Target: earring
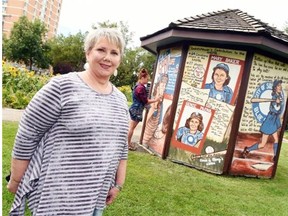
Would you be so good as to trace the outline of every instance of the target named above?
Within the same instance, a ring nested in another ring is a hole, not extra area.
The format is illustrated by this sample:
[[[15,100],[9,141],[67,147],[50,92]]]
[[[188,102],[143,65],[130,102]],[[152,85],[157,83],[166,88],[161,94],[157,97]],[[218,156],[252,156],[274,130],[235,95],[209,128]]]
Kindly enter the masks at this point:
[[[114,72],[114,76],[116,77],[118,73],[117,68]]]
[[[84,69],[87,70],[89,67],[89,63],[87,61],[84,65]]]

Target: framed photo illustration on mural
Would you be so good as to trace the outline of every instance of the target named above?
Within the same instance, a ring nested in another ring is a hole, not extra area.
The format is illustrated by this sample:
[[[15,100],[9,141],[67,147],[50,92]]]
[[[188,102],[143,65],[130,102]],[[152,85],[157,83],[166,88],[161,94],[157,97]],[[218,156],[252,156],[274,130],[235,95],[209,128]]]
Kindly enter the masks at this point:
[[[203,81],[202,88],[209,89],[209,96],[215,99],[229,104],[233,104],[235,103],[239,88],[243,69],[244,61],[238,59],[230,58],[222,56],[210,55],[208,62],[207,70]]]
[[[213,110],[195,103],[185,100],[183,103],[179,118],[177,124],[176,128],[172,137],[172,145],[181,149],[189,151],[195,154],[200,154],[202,150],[205,140],[208,131],[215,111]]]

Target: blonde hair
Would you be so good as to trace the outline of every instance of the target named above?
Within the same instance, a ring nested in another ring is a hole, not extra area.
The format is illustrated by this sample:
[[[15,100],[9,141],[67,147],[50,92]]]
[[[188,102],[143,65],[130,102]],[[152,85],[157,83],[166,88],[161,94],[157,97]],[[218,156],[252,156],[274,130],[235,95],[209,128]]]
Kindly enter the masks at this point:
[[[123,39],[123,34],[115,28],[98,28],[100,29],[95,29],[89,32],[85,39],[84,44],[84,49],[85,53],[88,53],[94,46],[99,40],[99,39],[104,38],[108,40],[109,42],[114,44],[119,48],[120,52],[120,56],[122,57],[124,52],[125,44],[124,37]]]

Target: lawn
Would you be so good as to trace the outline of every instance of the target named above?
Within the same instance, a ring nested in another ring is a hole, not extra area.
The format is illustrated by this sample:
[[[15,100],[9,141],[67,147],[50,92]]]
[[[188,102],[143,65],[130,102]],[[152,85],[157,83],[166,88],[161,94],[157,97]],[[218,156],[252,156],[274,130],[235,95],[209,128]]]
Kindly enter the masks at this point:
[[[223,176],[211,174],[171,162],[149,154],[138,152],[129,152],[129,158],[126,182],[122,191],[115,202],[105,210],[104,216],[194,216],[210,215],[229,216],[253,216],[272,215],[283,216],[288,215],[288,166],[287,162],[288,154],[288,142],[283,142],[275,178],[271,179],[262,179],[242,177]],[[17,127],[17,123],[7,122],[2,122],[3,135],[2,156],[2,191],[2,214],[7,216],[14,196],[7,192],[6,188],[5,175],[9,172],[11,151]],[[288,140],[288,132],[284,135]]]

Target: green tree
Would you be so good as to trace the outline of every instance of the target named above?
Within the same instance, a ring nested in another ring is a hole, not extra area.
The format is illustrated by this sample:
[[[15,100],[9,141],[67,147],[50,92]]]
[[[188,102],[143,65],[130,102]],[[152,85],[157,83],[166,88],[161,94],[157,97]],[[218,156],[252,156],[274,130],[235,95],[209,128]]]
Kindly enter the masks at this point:
[[[7,54],[6,55],[7,50],[7,46],[8,48],[7,44],[9,40],[5,34],[2,34],[2,54],[3,58],[7,58],[6,56]]]
[[[9,40],[6,39],[4,45],[5,52],[5,57],[9,60],[19,62],[24,62],[32,71],[32,66],[35,65],[41,68],[48,68],[49,64],[49,59],[47,55],[48,51],[49,51],[49,47],[46,43],[45,38],[47,31],[44,23],[37,19],[32,22],[30,22],[26,16],[21,16],[17,22],[15,22],[10,35]]]
[[[137,48],[128,48],[125,53],[124,58],[121,64],[118,69],[121,73],[116,77],[112,77],[112,81],[120,86],[125,85],[129,85],[133,87],[137,81],[137,79],[138,73],[141,68],[145,68],[149,71],[150,75],[152,75],[154,68],[156,57],[152,54],[140,47],[135,47]]]
[[[83,70],[83,66],[86,62],[83,42],[84,44],[84,39],[87,33],[83,33],[79,32],[75,35],[70,35],[67,37],[63,36],[62,34],[50,40],[49,41],[48,43],[51,48],[49,55],[53,67],[54,73],[60,73],[62,74],[67,73],[73,71],[79,71]]]
[[[116,28],[120,30],[123,35],[125,43],[125,49],[131,45],[129,44],[133,41],[132,40],[134,34],[133,32],[129,32],[129,28],[128,24],[121,21],[118,23],[112,23],[108,20],[103,22],[98,22],[97,25],[93,24],[92,27],[93,29],[102,28]]]

